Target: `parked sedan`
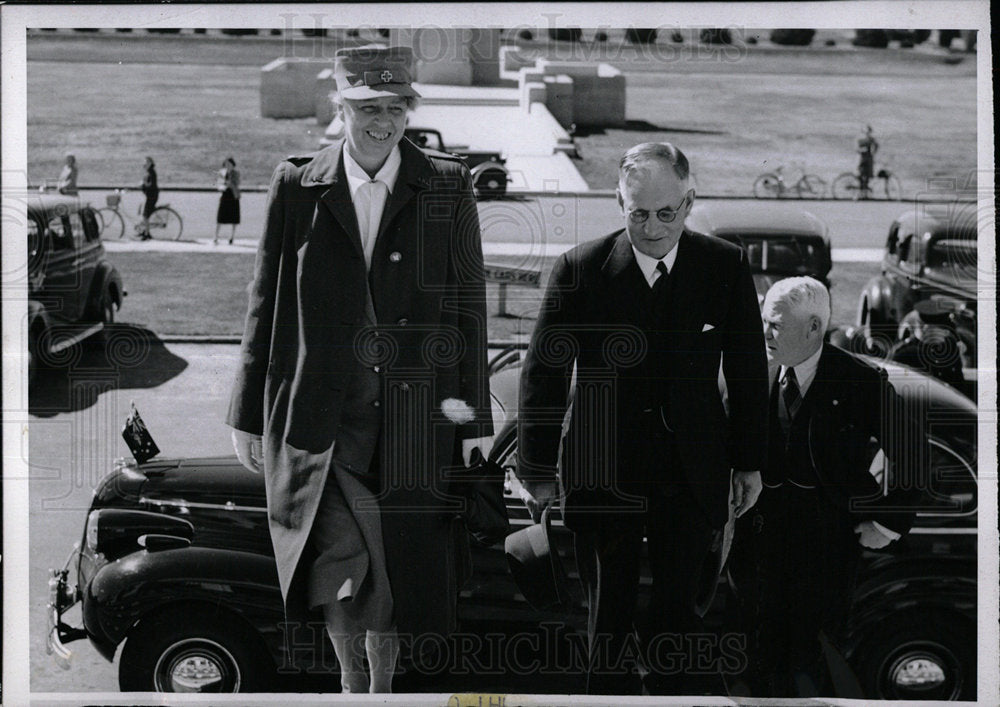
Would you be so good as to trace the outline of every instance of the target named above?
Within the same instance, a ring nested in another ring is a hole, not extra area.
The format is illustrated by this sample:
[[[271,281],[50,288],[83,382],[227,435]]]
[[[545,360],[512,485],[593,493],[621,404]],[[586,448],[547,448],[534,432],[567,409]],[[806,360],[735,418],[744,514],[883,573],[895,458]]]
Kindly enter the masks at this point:
[[[71,641],[86,638],[111,662],[121,644],[118,681],[122,690],[221,692],[338,689],[337,667],[320,622],[297,628],[294,656],[285,652],[281,638],[282,605],[267,527],[263,479],[228,457],[201,459],[155,459],[142,465],[120,460],[97,487],[78,549],[50,581],[48,646],[63,666],[69,667]],[[850,625],[851,642],[848,657],[870,698],[970,698],[975,696],[976,644],[976,409],[968,399],[914,371],[890,366],[890,377],[903,396],[922,400],[931,426],[933,486],[913,532],[886,551],[866,552]],[[461,631],[422,660],[405,659],[396,690],[545,692],[568,693],[584,691],[586,608],[579,590],[565,608],[539,612],[529,606],[508,573],[501,545],[473,550],[474,574],[459,596]],[[519,365],[507,355],[508,366],[495,372],[491,381],[494,402],[503,419],[492,456],[512,472],[516,463],[516,408]],[[710,626],[736,643],[726,669],[735,679],[746,666],[747,637],[730,623],[738,604],[724,586],[707,617]],[[531,523],[511,475],[506,490],[508,513],[515,530]],[[556,517],[553,542],[575,584],[571,535]],[[649,574],[644,560],[640,603],[648,602]],[[66,612],[81,604],[82,625],[71,626]]]
[[[28,332],[29,380],[33,379],[39,366],[58,366],[64,363],[66,352],[83,339],[101,332],[114,321],[116,312],[121,306],[125,292],[120,274],[107,258],[99,236],[99,229],[94,210],[77,198],[50,194],[29,194],[27,198],[28,276]]]
[[[978,260],[977,256],[978,218],[976,203],[934,203],[920,204],[910,208],[893,221],[889,228],[881,265],[881,273],[867,284],[860,298],[857,323],[890,344],[897,339],[899,325],[918,301],[935,298],[947,299],[957,304],[956,313],[966,322],[964,327],[971,335],[966,347],[971,352],[975,351],[975,314],[977,310]]]
[[[826,224],[810,212],[794,205],[782,203],[762,203],[742,201],[729,203],[715,202],[698,202],[692,209],[685,223],[689,230],[722,238],[746,248],[759,298],[763,299],[767,289],[776,281],[785,277],[809,275],[830,286],[828,276],[832,266],[830,241]]]

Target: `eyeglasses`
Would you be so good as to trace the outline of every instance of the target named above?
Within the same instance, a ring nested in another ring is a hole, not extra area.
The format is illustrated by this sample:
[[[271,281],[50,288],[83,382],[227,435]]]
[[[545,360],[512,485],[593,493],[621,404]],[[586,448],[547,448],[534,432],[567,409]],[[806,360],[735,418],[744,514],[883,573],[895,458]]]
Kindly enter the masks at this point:
[[[662,223],[671,223],[676,219],[677,215],[687,204],[691,197],[690,191],[676,208],[666,207],[658,209],[655,213],[658,220]],[[646,222],[649,218],[650,212],[644,209],[635,209],[628,212],[628,217],[631,222],[635,224],[641,224]]]

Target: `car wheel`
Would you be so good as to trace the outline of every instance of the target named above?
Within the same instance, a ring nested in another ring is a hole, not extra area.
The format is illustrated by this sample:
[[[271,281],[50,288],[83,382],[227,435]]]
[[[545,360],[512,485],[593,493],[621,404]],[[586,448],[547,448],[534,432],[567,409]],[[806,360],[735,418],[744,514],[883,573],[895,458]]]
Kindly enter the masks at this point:
[[[274,669],[259,637],[237,619],[214,612],[185,610],[167,612],[140,622],[129,635],[122,652],[119,667],[119,686],[122,691],[197,692],[225,693],[265,691]]]
[[[882,626],[859,650],[855,664],[866,695],[871,698],[895,700],[974,700],[976,696],[976,638],[974,626],[960,617],[921,616],[915,620],[899,621],[888,627]]]

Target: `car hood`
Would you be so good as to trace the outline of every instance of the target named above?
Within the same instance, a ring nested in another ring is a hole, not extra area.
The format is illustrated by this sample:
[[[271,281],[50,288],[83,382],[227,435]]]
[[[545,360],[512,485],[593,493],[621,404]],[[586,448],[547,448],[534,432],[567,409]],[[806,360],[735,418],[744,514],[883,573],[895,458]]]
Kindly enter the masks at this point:
[[[119,462],[114,472],[105,479],[98,491],[99,505],[116,505],[113,498],[153,504],[166,503],[194,507],[219,506],[237,509],[258,509],[266,506],[263,475],[251,472],[243,467],[234,456],[184,459],[155,459],[140,465],[133,462]]]

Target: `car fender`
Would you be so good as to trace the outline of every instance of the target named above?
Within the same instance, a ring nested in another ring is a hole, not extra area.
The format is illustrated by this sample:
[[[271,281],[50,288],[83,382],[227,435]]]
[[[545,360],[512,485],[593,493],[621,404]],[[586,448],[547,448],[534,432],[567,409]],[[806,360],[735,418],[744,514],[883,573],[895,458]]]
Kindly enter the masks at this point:
[[[865,579],[855,592],[849,628],[849,646],[854,649],[868,637],[886,630],[887,622],[891,622],[901,615],[918,607],[921,612],[936,610],[946,613],[964,615],[975,625],[977,594],[975,559],[961,558],[935,557],[933,562],[929,562],[927,557],[888,557],[879,558],[865,574]]]
[[[120,273],[113,265],[107,262],[101,262],[96,269],[89,294],[87,310],[91,319],[100,319],[100,302],[103,292],[110,286],[116,307],[121,308],[124,294],[123,283]]]
[[[857,320],[857,326],[865,326],[870,324],[883,325],[890,323],[889,306],[891,294],[889,284],[884,276],[878,276],[871,279],[864,287],[859,302]],[[865,321],[865,306],[867,302],[868,321]]]
[[[508,169],[502,164],[494,160],[487,160],[489,161],[482,162],[478,164],[470,170],[472,175],[473,181],[481,174],[486,171],[492,169],[500,170],[504,175],[508,175]]]
[[[44,304],[36,300],[28,299],[28,332],[34,331],[35,326],[44,329],[49,327],[51,323],[47,310]]]
[[[265,621],[277,632],[282,605],[274,557],[244,552],[211,548],[190,547],[156,552],[143,551],[134,553],[102,567],[85,590],[83,599],[84,622],[89,632],[103,641],[117,645],[143,616],[174,602],[223,604],[255,626]]]

